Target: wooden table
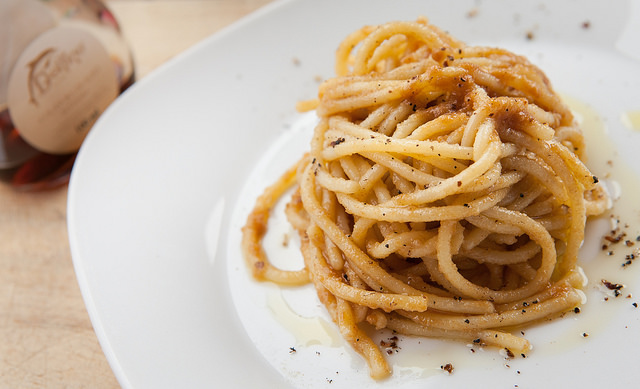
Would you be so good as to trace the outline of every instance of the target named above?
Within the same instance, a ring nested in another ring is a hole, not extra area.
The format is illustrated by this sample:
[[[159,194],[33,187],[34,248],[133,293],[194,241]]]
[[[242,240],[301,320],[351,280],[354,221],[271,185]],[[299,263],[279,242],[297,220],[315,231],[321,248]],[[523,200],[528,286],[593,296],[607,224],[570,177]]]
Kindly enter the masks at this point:
[[[68,241],[66,221],[67,188],[41,193],[19,193],[4,183],[0,183],[0,388],[114,388],[119,386],[100,347],[85,308],[75,276]],[[202,39],[269,2],[271,0],[108,0],[107,4],[119,20],[133,51],[138,79],[142,78],[158,66]]]

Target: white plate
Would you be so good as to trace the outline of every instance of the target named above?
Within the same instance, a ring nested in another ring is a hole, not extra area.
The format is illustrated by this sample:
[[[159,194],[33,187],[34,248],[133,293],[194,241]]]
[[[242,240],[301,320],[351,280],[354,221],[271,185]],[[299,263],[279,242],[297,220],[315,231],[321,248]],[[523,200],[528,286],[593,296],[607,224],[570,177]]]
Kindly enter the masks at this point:
[[[305,150],[313,117],[294,113],[295,101],[316,96],[317,79],[332,76],[334,48],[346,34],[364,25],[423,16],[470,44],[488,44],[506,47],[529,56],[545,70],[558,90],[590,106],[604,121],[618,153],[639,172],[637,148],[640,134],[624,128],[619,115],[639,108],[640,7],[638,2],[558,1],[515,2],[507,1],[407,1],[395,2],[362,0],[345,2],[308,0],[276,2],[196,46],[130,88],[98,121],[80,151],[69,187],[68,220],[70,241],[76,273],[93,325],[106,355],[120,383],[126,388],[269,387],[363,386],[396,387],[567,387],[628,387],[640,377],[634,361],[640,345],[640,311],[631,306],[632,299],[604,302],[595,285],[600,277],[628,283],[624,293],[636,289],[639,264],[622,271],[619,258],[598,266],[583,313],[527,330],[536,347],[530,358],[507,361],[491,350],[471,354],[464,344],[424,340],[402,340],[400,351],[389,358],[396,372],[392,379],[378,383],[372,382],[361,359],[343,345],[309,288],[280,290],[272,285],[255,283],[247,276],[239,249],[239,229],[257,194]],[[284,232],[275,228],[268,244],[277,251]],[[443,375],[438,366],[451,361],[455,374]],[[295,241],[283,255],[296,259]],[[584,251],[599,251],[597,236]],[[625,216],[638,220],[638,209]]]

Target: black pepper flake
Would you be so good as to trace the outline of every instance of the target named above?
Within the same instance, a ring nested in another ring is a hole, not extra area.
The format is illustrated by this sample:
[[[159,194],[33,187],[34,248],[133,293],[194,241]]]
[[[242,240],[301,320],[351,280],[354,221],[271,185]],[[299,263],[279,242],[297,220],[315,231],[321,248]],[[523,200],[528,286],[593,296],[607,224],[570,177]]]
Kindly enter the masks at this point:
[[[578,314],[578,313],[582,312],[581,311],[579,307],[575,307],[574,309],[574,313]]]
[[[604,286],[611,290],[618,291],[624,287],[624,285],[615,283],[612,283],[606,280],[602,279],[601,281]]]
[[[481,339],[479,338],[477,338],[473,340],[473,343],[477,344],[481,342]]]
[[[598,178],[594,175],[593,177],[592,175],[593,182],[594,184],[599,182]]]
[[[589,334],[585,332],[581,335],[586,338],[587,336],[588,338]]]
[[[470,323],[470,320],[469,319],[465,319],[464,322],[468,324]]]
[[[635,301],[634,303],[631,304],[636,308],[638,307],[638,305]]]
[[[399,347],[397,343],[399,338],[397,336],[393,336],[389,338],[390,339],[380,341],[380,346],[381,346],[387,349],[385,350],[388,355],[392,355],[394,351],[398,353]]]
[[[625,235],[626,234],[622,234],[620,235],[608,235],[604,237],[604,239],[612,243],[617,243],[621,241]],[[616,231],[612,231],[613,234]]]
[[[441,369],[448,373],[448,374],[452,374],[452,373],[454,369],[453,365],[450,363],[448,363],[444,365],[441,365]]]
[[[295,347],[290,347],[289,349],[289,353],[291,354],[296,353],[297,349],[296,351]]]
[[[504,349],[506,354],[507,358],[513,358],[514,356],[513,352],[510,349],[506,348]]]
[[[330,145],[332,147],[334,147],[346,141],[344,137],[341,137],[331,142]]]

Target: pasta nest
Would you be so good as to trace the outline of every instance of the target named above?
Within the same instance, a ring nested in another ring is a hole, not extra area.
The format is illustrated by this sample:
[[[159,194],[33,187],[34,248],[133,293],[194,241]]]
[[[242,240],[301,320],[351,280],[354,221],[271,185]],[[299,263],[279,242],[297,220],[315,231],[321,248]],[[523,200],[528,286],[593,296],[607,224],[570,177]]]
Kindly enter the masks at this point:
[[[362,28],[347,37],[337,49],[336,76],[321,84],[317,100],[301,105],[314,108],[319,118],[308,154],[277,183],[245,227],[249,256],[261,250],[257,243],[266,226],[267,212],[288,185],[298,183],[287,209],[288,218],[300,234],[305,266],[301,271],[279,273],[264,256],[255,255],[249,262],[255,276],[287,283],[314,282],[319,296],[349,342],[368,360],[374,378],[386,377],[390,370],[377,348],[359,326],[361,322],[407,334],[449,338],[502,347],[516,353],[526,353],[530,343],[504,329],[541,320],[581,304],[583,296],[579,290],[585,281],[577,265],[578,250],[583,241],[586,217],[604,212],[609,204],[606,191],[582,161],[585,145],[583,135],[571,112],[554,90],[544,73],[525,58],[501,48],[467,46],[421,18],[415,22],[396,22]]]

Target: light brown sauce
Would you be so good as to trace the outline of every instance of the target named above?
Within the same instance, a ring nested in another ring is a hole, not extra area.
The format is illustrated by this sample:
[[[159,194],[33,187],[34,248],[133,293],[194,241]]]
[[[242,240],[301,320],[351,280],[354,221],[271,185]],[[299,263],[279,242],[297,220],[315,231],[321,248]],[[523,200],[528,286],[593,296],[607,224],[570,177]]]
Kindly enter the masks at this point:
[[[267,305],[269,309],[273,314],[277,321],[295,337],[296,345],[306,346],[319,345],[334,347],[339,346],[343,341],[336,327],[321,317],[304,317],[295,312],[285,300],[279,288],[276,290],[270,290],[267,296]]]
[[[625,125],[628,128],[632,130],[636,130],[640,131],[640,110],[631,110],[633,111],[628,111],[622,114],[621,116],[621,120]]]

